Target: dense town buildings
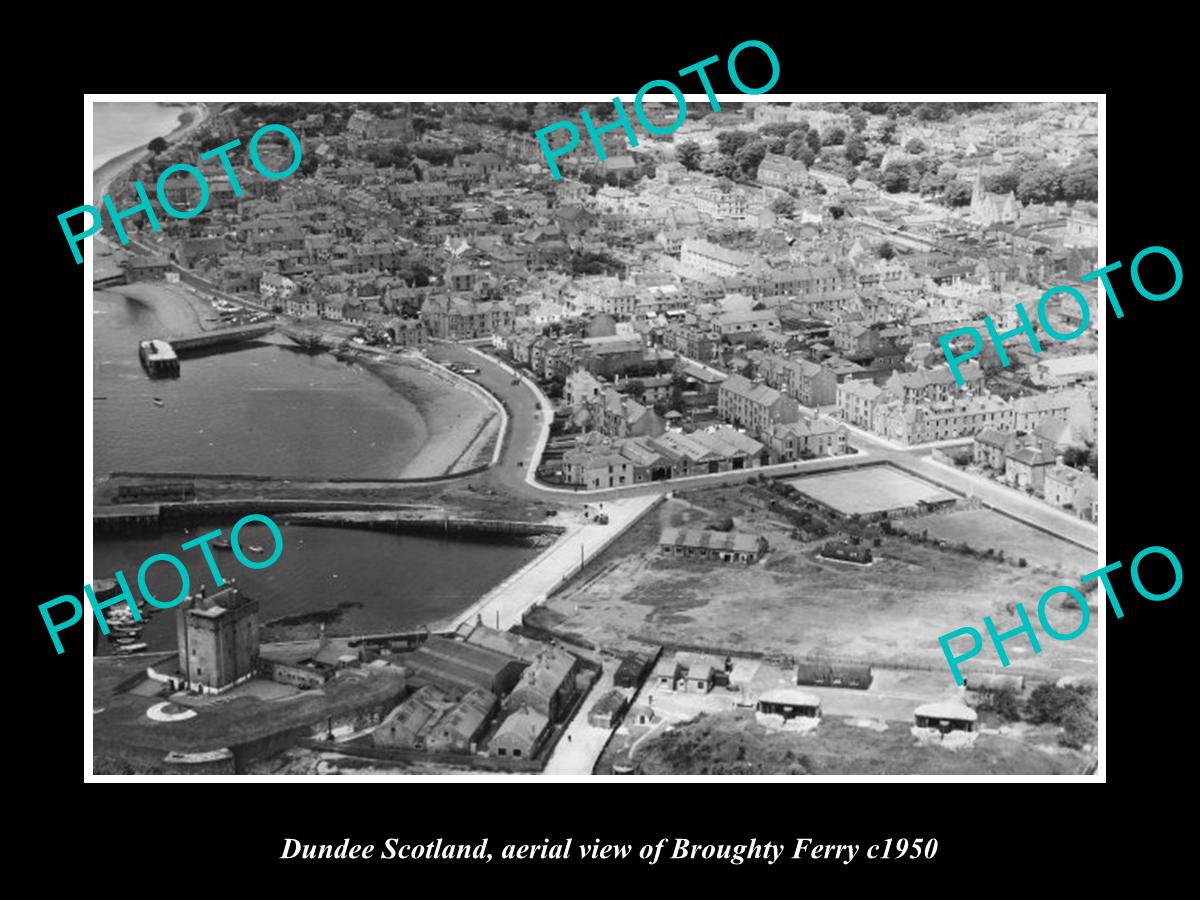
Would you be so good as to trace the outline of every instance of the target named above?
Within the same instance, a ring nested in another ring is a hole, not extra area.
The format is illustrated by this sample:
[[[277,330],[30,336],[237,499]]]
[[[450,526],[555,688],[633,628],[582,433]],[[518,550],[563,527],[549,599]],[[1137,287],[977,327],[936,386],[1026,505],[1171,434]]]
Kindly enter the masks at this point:
[[[564,157],[562,181],[548,178],[536,144],[510,125],[521,104],[319,104],[288,123],[305,142],[305,169],[281,182],[238,168],[241,195],[220,167],[205,163],[211,193],[204,215],[154,231],[132,217],[127,226],[149,253],[126,261],[126,280],[204,279],[226,301],[244,300],[339,342],[438,358],[445,343],[472,342],[511,366],[514,386],[532,380],[546,398],[536,417],[550,429],[542,457],[519,460],[535,489],[605,491],[684,479],[788,465],[787,470],[843,466],[864,440],[1015,487],[1047,505],[1094,522],[1098,513],[1094,458],[1098,398],[1094,334],[1034,355],[1021,335],[1008,339],[1009,366],[989,347],[952,377],[937,337],[963,325],[1015,329],[1014,301],[1030,306],[1048,287],[1096,267],[1097,210],[1087,185],[1097,143],[1085,113],[1054,110],[1033,131],[1019,103],[962,115],[952,124],[863,113],[861,158],[844,139],[858,115],[844,109],[766,103],[692,121],[673,138],[626,147],[619,131],[603,135],[609,158]],[[378,657],[323,640],[303,655],[258,651],[256,604],[231,587],[179,608],[179,679],[194,691],[220,694],[258,677],[304,691],[323,690],[348,670],[379,662],[404,673],[404,695],[389,703],[367,740],[383,750],[528,762],[554,743],[591,675],[581,657],[549,642],[475,623]],[[737,528],[719,531],[688,525],[661,530],[655,565],[774,564],[765,537]],[[726,679],[723,660],[666,651],[649,677],[667,691],[706,694]],[[190,158],[245,129],[239,104],[228,104],[173,153]],[[816,717],[820,705],[793,691],[760,703],[763,715]],[[1071,172],[1055,195],[1034,193],[1023,173],[1050,164]],[[871,550],[850,544],[821,565],[868,566]],[[775,127],[802,123],[830,138],[800,144]],[[183,208],[200,200],[185,178],[164,195]],[[133,171],[148,184],[162,160],[147,160]],[[812,539],[809,526],[796,512],[796,541]],[[616,700],[601,718],[621,716]]]

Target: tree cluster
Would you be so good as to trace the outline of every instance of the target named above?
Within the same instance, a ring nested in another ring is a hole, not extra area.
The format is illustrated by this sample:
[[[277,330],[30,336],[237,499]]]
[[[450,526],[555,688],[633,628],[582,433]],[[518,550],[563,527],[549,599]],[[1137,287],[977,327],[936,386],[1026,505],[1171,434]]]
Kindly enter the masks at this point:
[[[1086,686],[1060,686],[1044,683],[1035,688],[1031,694],[1026,707],[1027,719],[1036,724],[1054,724],[1064,728],[1059,741],[1066,746],[1081,750],[1084,744],[1095,743],[1097,725],[1095,711],[1092,707],[1094,688]]]
[[[985,178],[985,187],[990,191],[998,193],[1014,192],[1017,200],[1024,204],[1035,203],[1052,203],[1060,200],[1096,202],[1098,194],[1098,165],[1096,157],[1090,154],[1083,154],[1064,167],[1060,167],[1049,161],[1022,157],[1010,170]]]

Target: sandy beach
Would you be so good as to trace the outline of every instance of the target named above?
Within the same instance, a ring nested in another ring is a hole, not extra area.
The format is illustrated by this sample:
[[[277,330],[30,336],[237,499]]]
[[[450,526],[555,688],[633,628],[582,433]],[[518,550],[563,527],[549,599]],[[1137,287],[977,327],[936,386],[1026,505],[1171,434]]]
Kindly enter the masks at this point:
[[[118,285],[107,288],[106,293],[119,295],[136,301],[150,308],[163,325],[164,333],[161,337],[170,337],[213,328],[213,324],[203,322],[204,318],[213,316],[214,312],[209,302],[181,285],[162,282],[138,282],[128,285]]]
[[[478,463],[487,439],[495,433],[498,417],[492,407],[452,382],[449,377],[433,373],[417,365],[389,355],[382,362],[375,362],[365,352],[355,360],[365,371],[378,378],[416,406],[424,425],[421,448],[398,477],[411,478],[428,477],[468,468]],[[181,285],[162,282],[139,282],[111,287],[104,292],[128,298],[149,307],[162,324],[164,337],[214,328],[215,324],[203,322],[214,314],[207,299]]]
[[[397,364],[389,361],[381,363],[364,362],[364,368],[381,378],[416,406],[425,424],[426,436],[419,452],[402,471],[401,478],[429,477],[472,466],[474,453],[470,453],[480,434],[497,417],[492,409],[478,398],[418,366],[401,362]]]
[[[110,184],[116,176],[149,155],[148,145],[131,149],[103,164],[94,171],[92,204],[95,205],[109,189]],[[181,123],[165,137],[171,145],[201,125],[207,120],[209,113],[208,105],[203,103],[193,103],[180,112],[180,118],[186,113],[191,113],[192,120],[186,124]]]

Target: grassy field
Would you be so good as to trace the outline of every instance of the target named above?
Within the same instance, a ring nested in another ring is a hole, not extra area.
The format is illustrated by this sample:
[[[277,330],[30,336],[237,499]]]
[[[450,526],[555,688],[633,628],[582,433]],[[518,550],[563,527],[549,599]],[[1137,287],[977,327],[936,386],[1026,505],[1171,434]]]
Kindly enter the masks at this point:
[[[1056,746],[1055,728],[1030,731],[1020,738],[981,733],[973,749],[956,751],[919,745],[906,727],[891,726],[885,732],[859,727],[842,718],[824,718],[816,731],[808,734],[769,731],[756,723],[752,713],[742,711],[702,716],[646,741],[638,747],[634,757],[645,775],[685,774],[938,775],[1058,775],[1075,773],[1086,760],[1085,755]]]
[[[915,506],[919,500],[942,500],[955,496],[945,491],[887,466],[876,466],[853,471],[814,475],[790,479],[786,482],[805,494],[847,515],[872,513]]]
[[[1007,557],[1025,557],[1031,564],[1045,566],[1077,579],[1082,574],[1093,571],[1101,566],[1096,555],[1075,545],[988,509],[979,509],[929,516],[897,523],[901,528],[919,532],[927,529],[929,536],[956,542],[964,542],[982,551],[990,547],[1004,551]]]
[[[983,631],[982,617],[989,614],[1002,632],[1018,624],[1014,604],[1022,600],[1031,611],[1046,588],[1064,582],[1055,571],[1038,566],[1023,568],[895,538],[884,538],[872,566],[860,566],[818,558],[819,542],[803,544],[790,539],[790,529],[779,520],[738,502],[736,491],[725,488],[667,502],[624,536],[597,564],[594,577],[556,596],[532,614],[532,623],[573,633],[600,644],[619,643],[622,639],[659,640],[763,652],[787,652],[799,657],[822,656],[847,657],[875,663],[942,669],[950,677],[937,637],[968,624]],[[664,525],[692,524],[732,513],[737,528],[765,536],[772,547],[763,560],[750,566],[662,557],[655,544]],[[1027,675],[1095,674],[1097,628],[1093,627],[1068,644],[1043,639],[1043,651],[1036,656],[1026,640],[1012,640],[1006,645],[1014,666]],[[1073,629],[1078,611],[1055,610],[1055,625],[1061,632]],[[975,660],[982,668],[994,669],[999,663],[990,647]]]

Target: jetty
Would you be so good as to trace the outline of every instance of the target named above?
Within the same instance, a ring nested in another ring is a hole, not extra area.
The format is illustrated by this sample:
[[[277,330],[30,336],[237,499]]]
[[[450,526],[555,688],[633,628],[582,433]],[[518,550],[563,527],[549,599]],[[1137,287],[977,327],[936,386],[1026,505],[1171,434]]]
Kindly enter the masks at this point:
[[[224,329],[173,336],[165,339],[177,354],[231,344],[241,343],[268,334],[276,328],[275,323],[261,323],[259,324],[238,326]]]

